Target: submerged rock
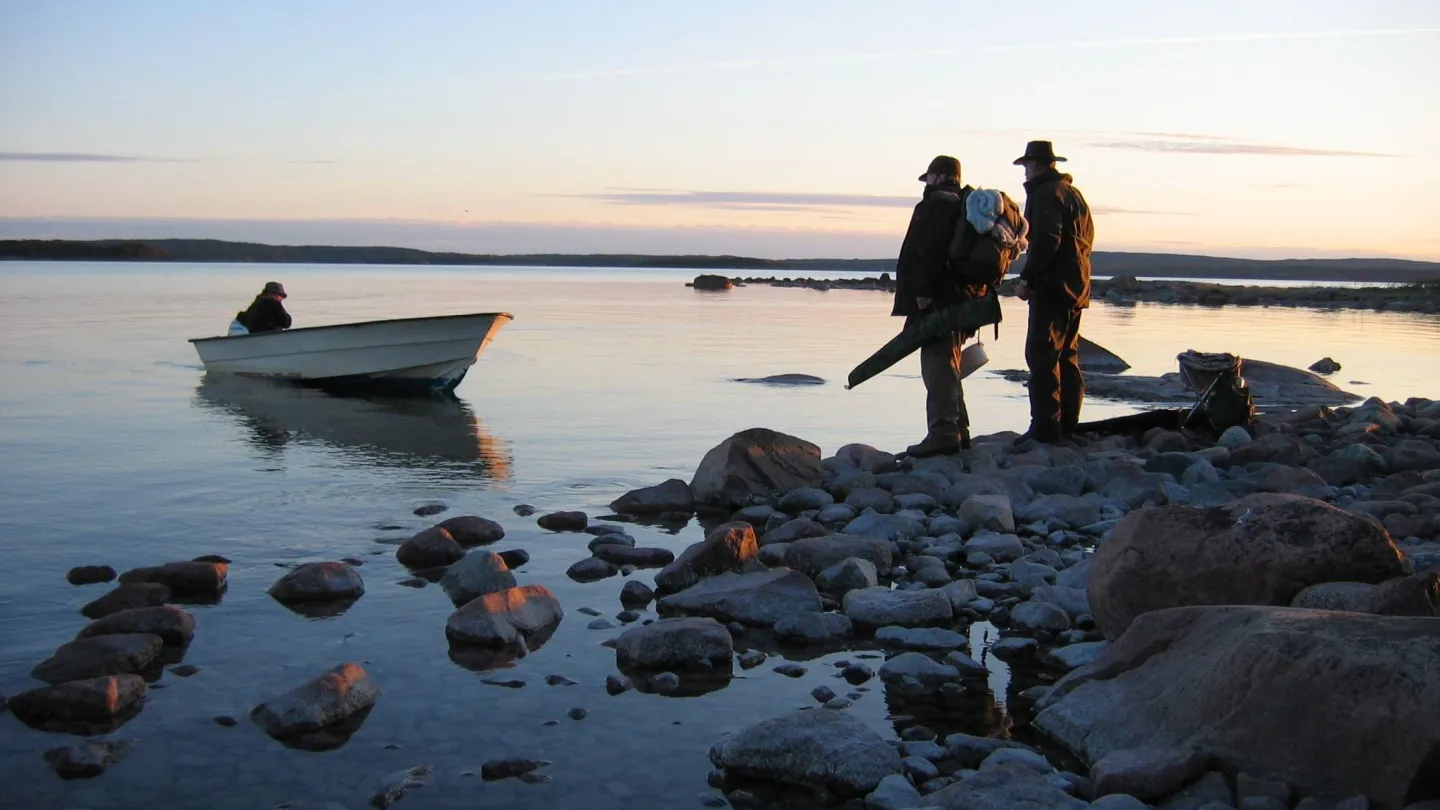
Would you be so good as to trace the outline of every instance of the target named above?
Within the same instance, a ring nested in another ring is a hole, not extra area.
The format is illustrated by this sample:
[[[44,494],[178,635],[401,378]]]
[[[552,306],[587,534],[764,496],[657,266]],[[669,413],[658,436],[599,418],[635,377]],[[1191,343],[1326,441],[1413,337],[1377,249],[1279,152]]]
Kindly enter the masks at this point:
[[[1034,725],[1090,763],[1123,749],[1196,748],[1209,752],[1222,770],[1272,774],[1286,779],[1306,795],[1367,795],[1380,807],[1402,807],[1413,785],[1433,785],[1434,752],[1440,749],[1440,729],[1430,719],[1440,715],[1440,668],[1435,667],[1435,619],[1386,617],[1255,606],[1176,607],[1142,614],[1094,663],[1069,674],[1040,702]]]
[[[267,592],[272,598],[282,602],[319,601],[359,598],[365,592],[363,580],[351,566],[341,562],[321,562],[302,565],[288,573],[272,585]]]
[[[1135,617],[1147,611],[1182,605],[1227,604],[1287,605],[1306,586],[1329,581],[1378,582],[1406,574],[1405,562],[1382,527],[1372,521],[1311,499],[1292,495],[1260,494],[1208,510],[1189,507],[1158,507],[1129,514],[1095,553],[1087,594],[1098,624],[1108,638],[1117,638]]]
[[[110,592],[87,604],[81,610],[82,615],[91,619],[98,619],[125,610],[148,607],[158,607],[169,601],[172,595],[170,590],[166,585],[151,583],[120,585]]]
[[[250,713],[252,720],[270,736],[281,739],[309,734],[343,722],[355,715],[370,708],[381,695],[359,663],[347,663],[338,666],[306,684],[254,707]]]
[[[73,585],[80,585],[104,583],[110,582],[116,578],[116,570],[109,566],[80,566],[71,569],[67,574],[67,581]]]
[[[770,626],[795,613],[821,610],[821,600],[813,582],[798,571],[778,569],[746,574],[728,573],[707,579],[681,592],[662,598],[657,606],[662,610],[706,616],[727,622],[736,621],[753,626]]]
[[[136,741],[130,739],[114,740],[92,739],[75,745],[52,748],[46,751],[43,756],[45,762],[57,775],[66,780],[93,778],[100,775],[127,755]]]
[[[697,503],[718,508],[737,509],[778,498],[796,488],[821,486],[824,476],[818,447],[795,437],[762,428],[753,428],[735,434],[708,452],[699,464],[690,486]]]
[[[66,682],[107,676],[139,673],[152,663],[163,647],[163,641],[159,636],[147,634],[111,634],[77,640],[61,646],[52,656],[31,669],[31,677],[54,685]]]
[[[863,722],[845,713],[820,708],[796,712],[757,724],[726,737],[709,750],[710,760],[715,766],[740,776],[826,789],[840,797],[861,796],[874,790],[886,776],[902,772],[900,754]]]
[[[9,710],[25,724],[35,728],[54,728],[67,731],[72,724],[111,721],[137,711],[148,691],[141,675],[123,674],[72,681],[22,692],[9,698]]]

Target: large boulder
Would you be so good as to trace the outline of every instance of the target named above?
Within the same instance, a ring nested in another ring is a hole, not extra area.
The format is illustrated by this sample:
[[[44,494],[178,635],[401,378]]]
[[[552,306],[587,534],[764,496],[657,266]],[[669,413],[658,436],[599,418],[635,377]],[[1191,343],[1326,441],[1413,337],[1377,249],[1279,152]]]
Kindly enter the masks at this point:
[[[342,562],[320,562],[301,565],[287,573],[273,584],[267,592],[272,598],[282,602],[322,601],[359,598],[365,590],[361,576],[349,565]]]
[[[689,484],[679,479],[670,479],[660,484],[631,491],[610,503],[610,508],[620,514],[645,515],[672,512],[694,512],[695,500]]]
[[[558,601],[548,589],[540,585],[528,585],[482,595],[453,612],[446,623],[446,635],[451,644],[470,645],[493,648],[523,646],[530,644],[532,637],[546,638],[563,619],[564,613]]]
[[[128,715],[137,710],[144,700],[147,690],[145,680],[137,674],[122,674],[72,681],[22,692],[9,698],[8,708],[22,722],[34,728],[52,728],[66,731],[72,724],[105,722]]]
[[[1440,645],[1436,619],[1382,617],[1287,608],[1247,606],[1180,607],[1145,613],[1092,664],[1070,673],[1039,702],[1035,726],[1090,764],[1120,750],[1194,748],[1207,752],[1221,770],[1271,774],[1293,784],[1304,795],[1348,796],[1363,792],[1379,808],[1398,810],[1410,800],[1439,798],[1433,780],[1434,759],[1440,745],[1440,667]]]
[[[371,707],[381,694],[358,663],[347,663],[338,666],[313,680],[277,697],[255,706],[250,713],[252,720],[270,736],[282,739],[313,733],[342,722]]]
[[[658,590],[662,592],[676,592],[692,586],[704,578],[728,572],[742,572],[755,563],[758,547],[753,525],[743,522],[732,522],[721,525],[710,532],[703,541],[692,545],[683,551],[679,557],[656,574],[655,581]]]
[[[799,711],[760,723],[726,736],[709,751],[710,760],[717,767],[739,776],[825,789],[840,797],[861,796],[875,789],[886,776],[900,772],[902,768],[900,753],[862,721],[851,715],[829,709],[821,708]]]
[[[893,558],[891,545],[887,541],[855,536],[832,535],[823,537],[805,539],[789,544],[786,555],[786,562],[791,568],[801,571],[810,577],[816,577],[826,569],[848,558],[864,559],[874,565],[880,575],[889,575]]]
[[[214,596],[226,590],[228,566],[224,563],[189,561],[180,561],[157,566],[133,569],[120,575],[119,580],[121,584],[150,583],[166,585],[174,594],[192,596]]]
[[[1096,552],[1088,584],[1088,597],[1098,624],[1108,639],[1119,637],[1136,617],[1147,611],[1183,605],[1287,605],[1306,586],[1329,581],[1379,582],[1408,573],[1404,559],[1378,523],[1308,498],[1282,494],[1256,494],[1230,504],[1204,509],[1180,506],[1150,508],[1129,514]]]
[[[53,684],[112,675],[138,674],[152,663],[163,647],[163,641],[159,636],[148,634],[111,634],[73,641],[62,646],[49,658],[34,667],[31,672],[31,677]]]
[[[707,669],[717,665],[728,665],[733,652],[733,642],[725,626],[711,618],[672,618],[630,628],[615,639],[618,666],[646,670],[686,670]]]
[[[657,605],[661,611],[711,617],[726,622],[734,621],[753,626],[771,626],[788,616],[801,612],[821,610],[822,606],[815,584],[804,574],[794,570],[777,569],[745,574],[727,573],[704,580],[689,588],[661,599]]]
[[[435,528],[445,530],[463,549],[497,542],[505,536],[504,528],[495,521],[476,516],[456,516],[440,522]]]
[[[187,647],[194,635],[196,623],[194,617],[182,608],[170,604],[156,607],[137,608],[119,611],[92,622],[82,629],[77,635],[77,639],[91,638],[114,634],[149,634],[159,636],[166,646],[182,648]]]
[[[517,583],[507,564],[498,554],[488,551],[472,551],[463,558],[448,567],[439,584],[456,607],[462,606],[483,595],[507,590],[516,587]]]
[[[804,487],[820,487],[824,478],[819,447],[795,437],[762,428],[752,428],[735,434],[708,452],[701,461],[690,483],[690,488],[698,504],[718,508],[735,509],[776,499],[791,491]]]
[[[905,627],[946,626],[952,622],[953,612],[949,598],[939,590],[903,591],[882,587],[874,587],[850,591],[844,595],[842,604],[844,613],[856,625],[872,629],[892,625]]]

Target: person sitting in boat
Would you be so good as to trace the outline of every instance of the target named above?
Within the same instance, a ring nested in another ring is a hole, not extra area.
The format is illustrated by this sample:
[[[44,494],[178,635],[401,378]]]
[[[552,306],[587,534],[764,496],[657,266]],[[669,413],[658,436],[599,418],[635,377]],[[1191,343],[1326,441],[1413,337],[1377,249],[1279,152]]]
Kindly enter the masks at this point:
[[[262,291],[247,309],[238,313],[230,326],[229,335],[240,335],[284,330],[291,327],[292,319],[283,306],[283,301],[287,296],[284,287],[278,282],[271,281],[266,283]]]

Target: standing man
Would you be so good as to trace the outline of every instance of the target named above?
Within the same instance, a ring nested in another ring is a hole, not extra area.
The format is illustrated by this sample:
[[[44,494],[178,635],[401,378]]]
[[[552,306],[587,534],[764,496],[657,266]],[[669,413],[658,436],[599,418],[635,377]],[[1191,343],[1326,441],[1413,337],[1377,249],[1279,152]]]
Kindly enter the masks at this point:
[[[1027,260],[1020,277],[1019,296],[1030,303],[1025,355],[1030,372],[1029,391],[1032,424],[1017,444],[1029,439],[1047,443],[1072,436],[1078,422],[1085,388],[1077,356],[1081,315],[1090,302],[1091,253],[1094,235],[1090,209],[1081,192],[1072,185],[1072,176],[1058,172],[1055,163],[1067,160],[1056,156],[1049,141],[1031,141],[1014,164],[1024,166],[1026,197],[1025,216],[1030,226]]]
[[[960,301],[962,292],[947,267],[949,249],[957,224],[963,219],[969,187],[960,188],[961,165],[956,158],[942,155],[935,157],[918,180],[925,183],[922,200],[915,206],[896,266],[896,289],[892,316],[906,316],[906,328],[917,318]],[[927,436],[906,450],[907,456],[923,457],[952,453],[969,446],[969,423],[960,382],[962,336],[954,333],[947,338],[920,348],[921,373],[926,389]]]

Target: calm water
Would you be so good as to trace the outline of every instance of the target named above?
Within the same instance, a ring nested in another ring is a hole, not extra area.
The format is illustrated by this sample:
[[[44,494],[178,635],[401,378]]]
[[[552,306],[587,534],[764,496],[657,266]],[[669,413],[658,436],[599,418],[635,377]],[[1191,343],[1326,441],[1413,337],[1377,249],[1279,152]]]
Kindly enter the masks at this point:
[[[230,590],[220,605],[194,608],[200,628],[185,661],[203,668],[191,679],[164,676],[142,714],[116,734],[138,740],[129,758],[95,781],[62,783],[42,763],[41,752],[74,739],[33,731],[0,714],[0,784],[15,806],[259,808],[297,800],[363,805],[382,775],[418,764],[435,764],[438,778],[403,807],[700,807],[710,745],[724,732],[807,704],[818,684],[846,694],[831,665],[856,653],[831,652],[805,662],[810,674],[789,680],[763,667],[702,698],[604,693],[614,653],[598,644],[616,631],[589,631],[582,606],[615,615],[621,578],[580,586],[563,577],[590,537],[547,534],[511,512],[516,503],[599,514],[624,490],[691,473],[706,449],[737,430],[762,425],[808,438],[828,453],[852,440],[896,450],[921,436],[923,393],[914,357],[852,392],[836,382],[896,330],[885,294],[754,287],[704,295],[683,287],[692,271],[4,263],[0,265],[0,543],[0,695],[36,686],[27,671],[85,624],[77,609],[109,586],[70,587],[63,575],[74,564],[108,564],[120,569],[217,552],[231,558]],[[218,334],[264,281],[284,281],[297,325],[493,310],[515,314],[450,403],[348,400],[257,385],[206,381],[187,338]],[[1361,395],[1440,397],[1440,320],[1402,314],[1096,305],[1082,331],[1148,374],[1175,370],[1174,355],[1191,347],[1304,366],[1328,354],[1344,365],[1335,380]],[[439,588],[402,588],[393,543],[428,524],[410,511],[432,500],[499,520],[510,534],[495,549],[524,547],[533,557],[517,578],[553,588],[568,612],[554,639],[505,674],[528,682],[523,689],[497,688],[450,659],[442,628],[451,607]],[[362,661],[384,695],[357,734],[339,751],[312,753],[286,750],[243,719],[249,708],[343,661]],[[341,617],[317,622],[292,613],[263,594],[285,563],[361,556],[368,593]],[[976,432],[1025,427],[1024,389],[983,371],[966,384]],[[979,695],[926,724],[987,734],[1005,725],[1011,685],[998,668],[994,694]],[[460,773],[502,755],[549,759],[550,784],[484,783]],[[1011,299],[999,342],[989,342],[992,370],[1022,366],[1024,311]],[[913,711],[886,697],[877,680],[851,710],[888,736],[897,732],[887,715]],[[832,383],[814,388],[770,388],[730,380],[789,372],[819,375]],[[679,549],[701,537],[693,524],[675,534],[636,527],[639,543]],[[1126,405],[1090,403],[1087,418],[1130,412]],[[577,686],[547,687],[549,673],[572,677]],[[212,723],[216,714],[242,718],[233,730]],[[571,706],[590,710],[583,722],[565,717]]]

